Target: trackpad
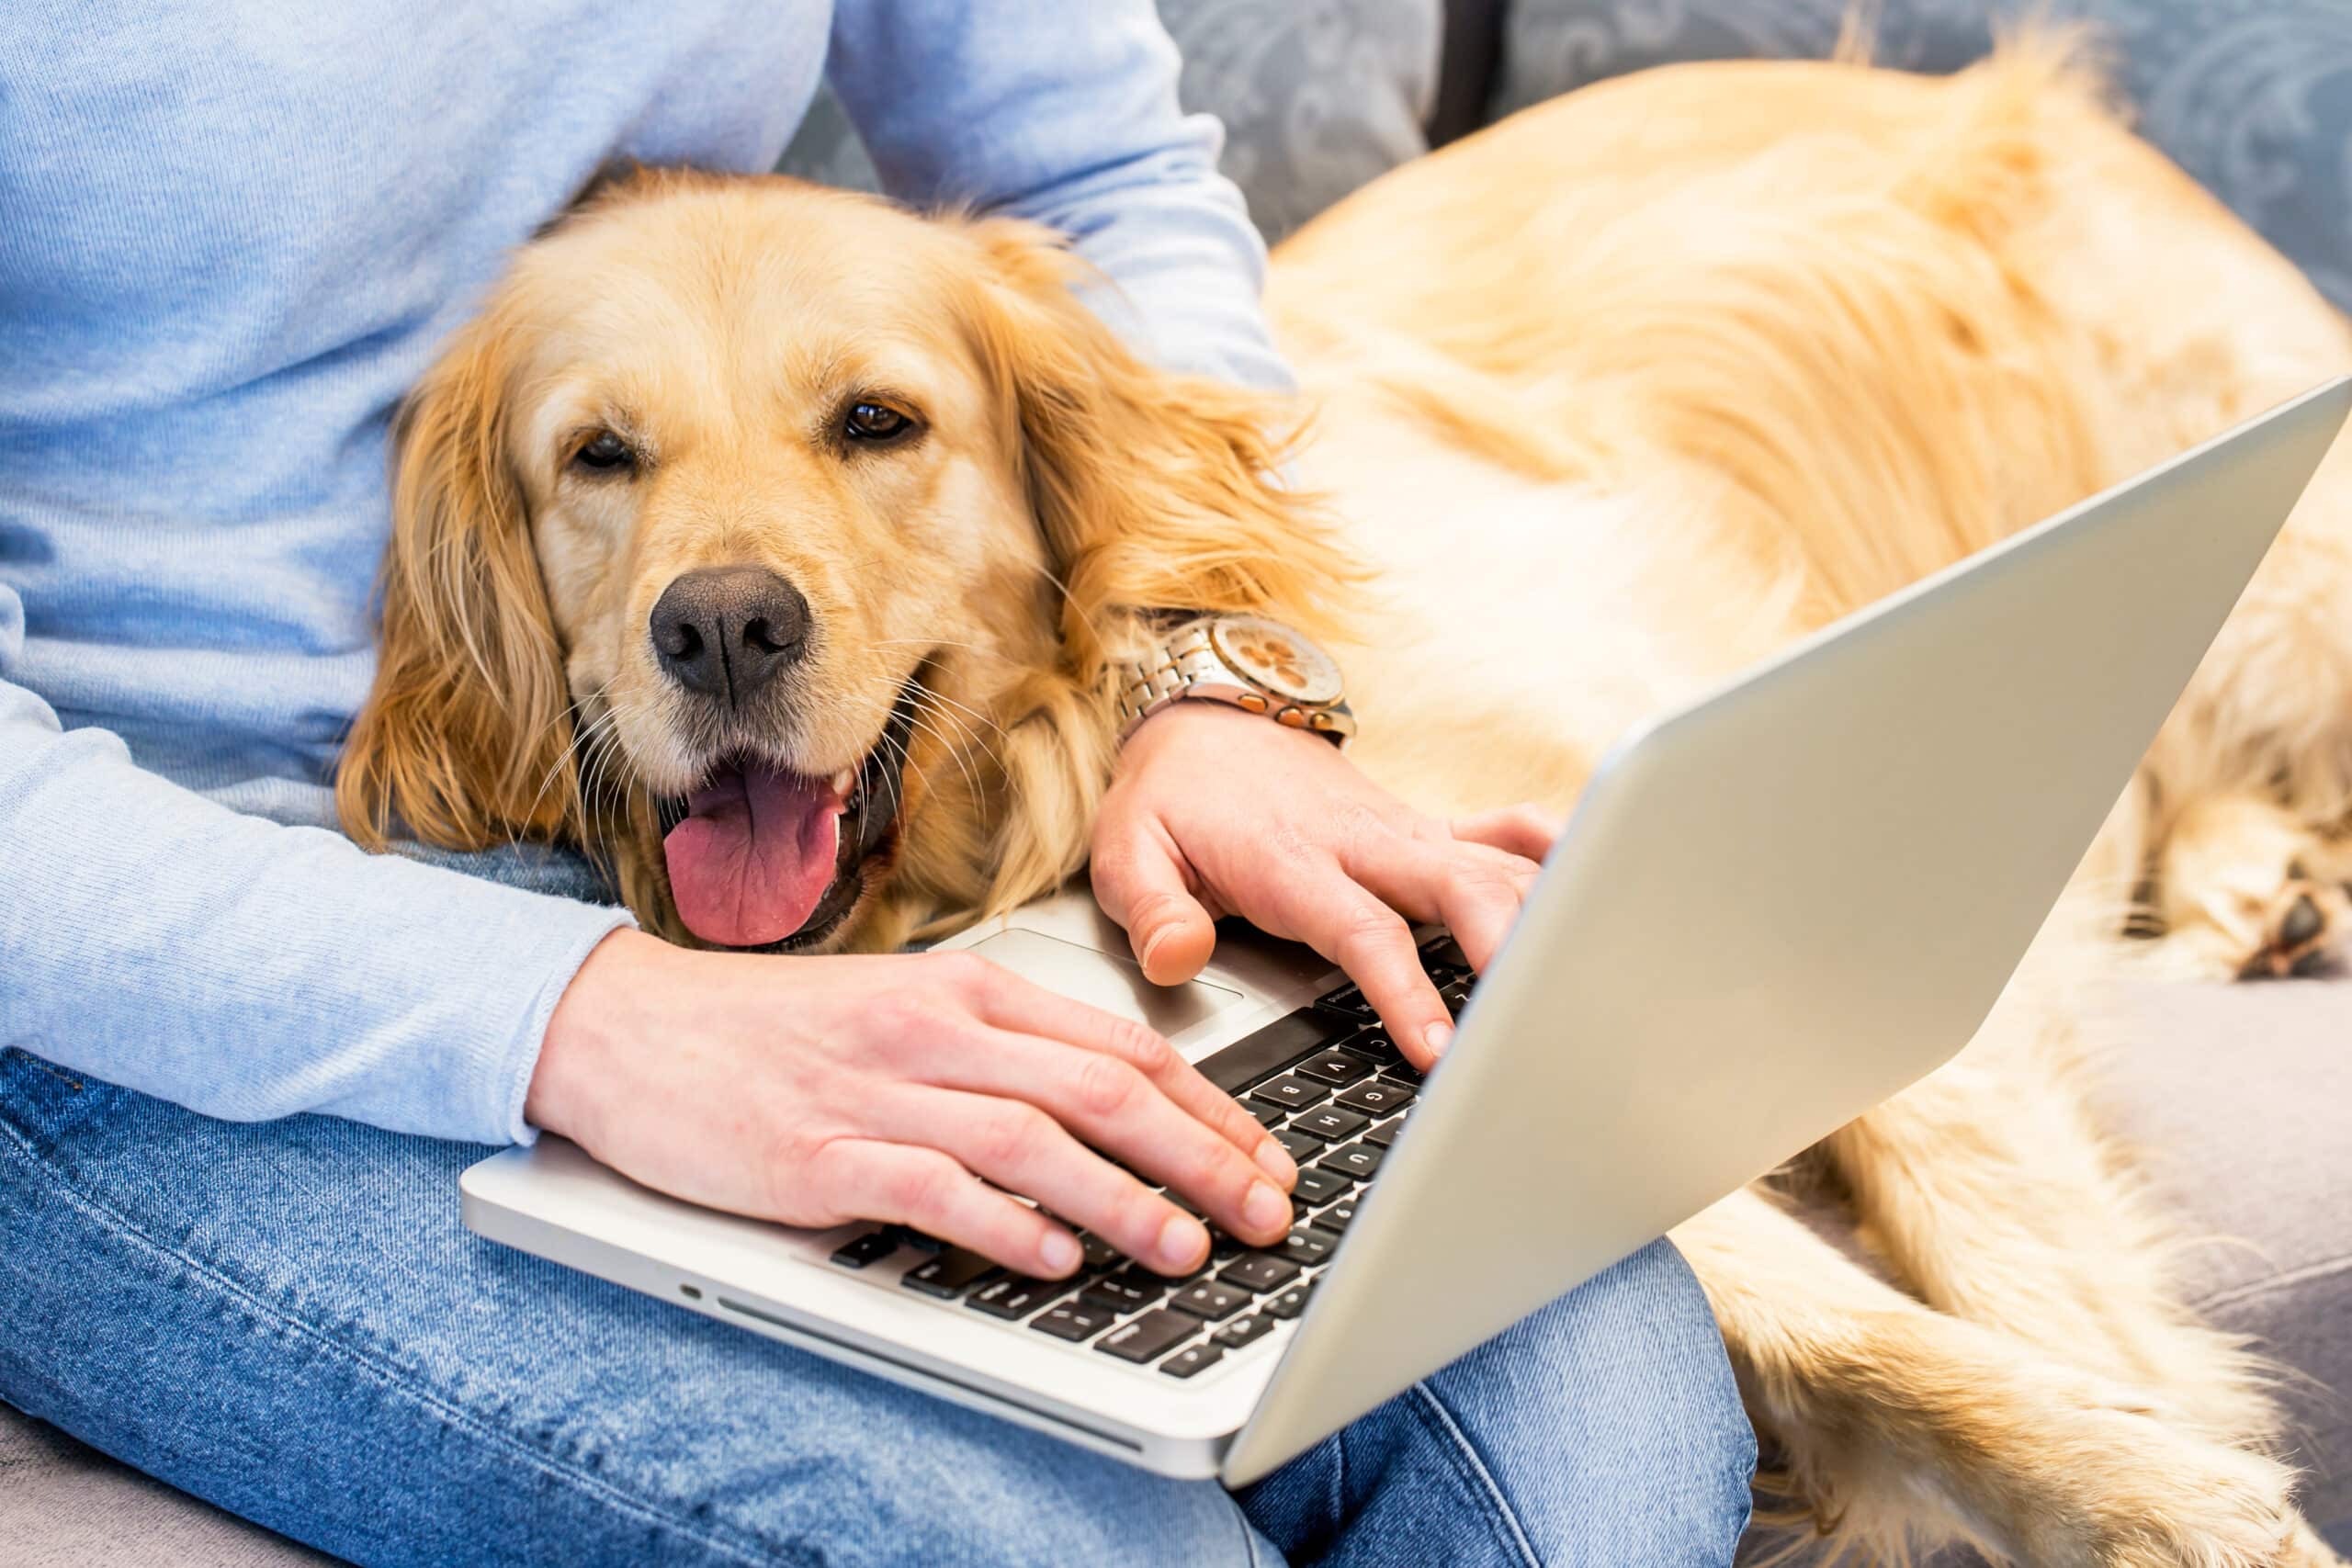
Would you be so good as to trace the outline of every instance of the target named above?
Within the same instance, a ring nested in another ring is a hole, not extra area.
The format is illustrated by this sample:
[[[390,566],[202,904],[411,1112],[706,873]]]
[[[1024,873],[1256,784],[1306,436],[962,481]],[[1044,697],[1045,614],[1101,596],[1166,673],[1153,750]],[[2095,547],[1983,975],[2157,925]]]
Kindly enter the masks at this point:
[[[968,949],[1044,987],[1149,1027],[1165,1036],[1176,1035],[1244,998],[1238,991],[1196,980],[1171,987],[1153,986],[1133,961],[1017,927],[1001,931],[974,944]]]

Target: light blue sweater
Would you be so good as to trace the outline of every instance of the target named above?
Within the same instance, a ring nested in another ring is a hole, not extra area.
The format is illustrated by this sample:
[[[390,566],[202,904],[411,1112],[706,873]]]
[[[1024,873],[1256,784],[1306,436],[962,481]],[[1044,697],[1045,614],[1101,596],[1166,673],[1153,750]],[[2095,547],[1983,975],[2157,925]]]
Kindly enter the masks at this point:
[[[329,782],[339,742],[371,678],[369,594],[386,534],[385,434],[390,410],[519,243],[613,156],[749,172],[771,166],[827,72],[899,197],[1014,210],[1068,230],[1122,291],[1118,324],[1162,361],[1264,384],[1282,380],[1256,302],[1263,254],[1236,192],[1215,174],[1216,125],[1178,113],[1175,54],[1144,0],[676,0],[502,6],[475,0],[11,0],[0,9],[0,1044],[231,1119],[322,1111],[398,1129],[489,1142],[527,1138],[521,1101],[553,1003],[587,952],[625,916],[357,850],[333,832]]]

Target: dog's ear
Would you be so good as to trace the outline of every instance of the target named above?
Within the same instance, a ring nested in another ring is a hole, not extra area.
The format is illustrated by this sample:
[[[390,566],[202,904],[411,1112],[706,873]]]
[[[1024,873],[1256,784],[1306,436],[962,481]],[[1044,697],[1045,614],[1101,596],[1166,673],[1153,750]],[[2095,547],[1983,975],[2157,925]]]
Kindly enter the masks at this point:
[[[407,400],[395,423],[391,539],[381,581],[379,660],[373,690],[346,743],[337,780],[337,809],[347,834],[372,849],[403,828],[429,843],[478,849],[514,836],[552,839],[576,828],[577,797],[570,773],[571,727],[560,654],[520,491],[504,448],[509,355],[494,316],[467,326]]]
[[[972,331],[981,361],[1007,405],[1003,425],[1019,446],[1009,457],[1023,478],[1062,590],[1061,639],[1075,665],[1096,665],[1122,617],[1154,609],[1257,612],[1327,635],[1335,631],[1347,588],[1365,576],[1339,548],[1314,497],[1287,488],[1280,469],[1303,428],[1302,413],[1284,400],[1203,378],[1170,374],[1145,366],[1072,292],[1089,277],[1083,265],[1046,230],[1012,220],[987,220],[967,230],[988,259]]]

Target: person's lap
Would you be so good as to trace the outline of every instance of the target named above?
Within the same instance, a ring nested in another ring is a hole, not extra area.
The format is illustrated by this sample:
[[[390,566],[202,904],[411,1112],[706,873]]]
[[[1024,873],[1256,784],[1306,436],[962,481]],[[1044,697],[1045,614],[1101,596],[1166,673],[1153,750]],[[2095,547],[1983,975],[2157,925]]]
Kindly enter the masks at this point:
[[[1163,1480],[469,1236],[458,1224],[456,1176],[481,1150],[312,1116],[255,1126],[217,1122],[124,1090],[66,1079],[21,1052],[0,1055],[0,1396],[132,1464],[281,1531],[362,1562],[1241,1562],[1317,1559],[1345,1562],[1726,1562],[1745,1516],[1751,1441],[1703,1301],[1679,1258],[1661,1244],[1520,1325],[1235,1499],[1215,1485]]]

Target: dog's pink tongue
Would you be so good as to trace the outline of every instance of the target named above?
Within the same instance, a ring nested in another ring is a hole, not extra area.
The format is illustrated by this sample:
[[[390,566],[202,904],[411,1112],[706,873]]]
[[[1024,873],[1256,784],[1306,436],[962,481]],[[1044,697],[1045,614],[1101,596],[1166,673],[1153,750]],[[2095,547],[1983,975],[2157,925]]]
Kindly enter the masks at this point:
[[[737,947],[763,945],[791,935],[804,926],[835,874],[840,821],[846,801],[827,782],[759,769],[724,775],[689,798],[689,815],[665,835],[664,852],[673,897],[684,923],[700,939],[716,944]]]

